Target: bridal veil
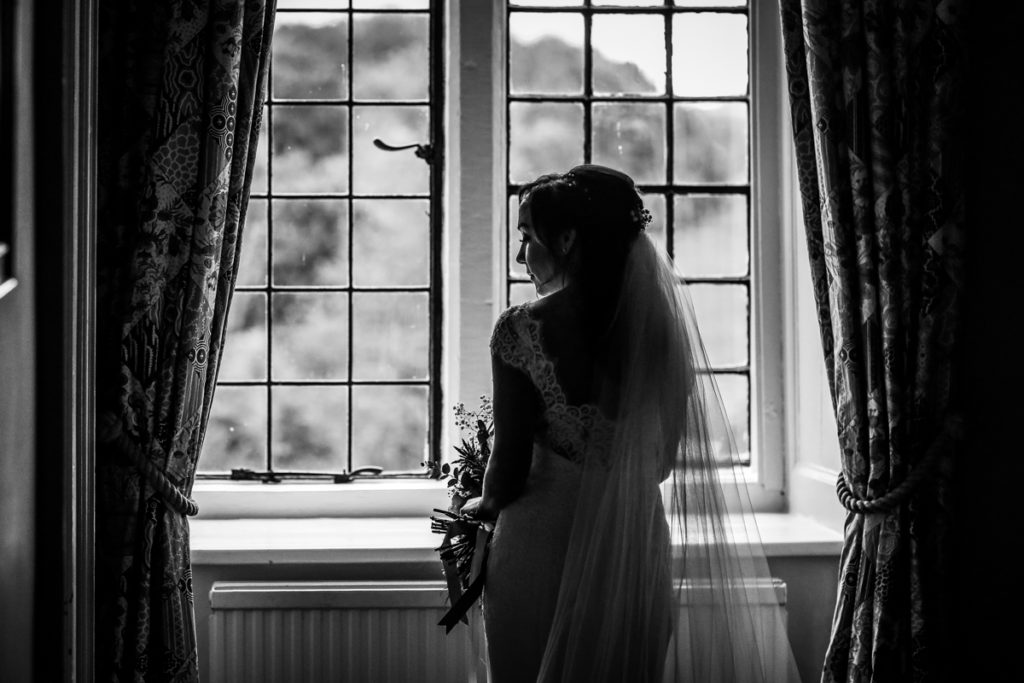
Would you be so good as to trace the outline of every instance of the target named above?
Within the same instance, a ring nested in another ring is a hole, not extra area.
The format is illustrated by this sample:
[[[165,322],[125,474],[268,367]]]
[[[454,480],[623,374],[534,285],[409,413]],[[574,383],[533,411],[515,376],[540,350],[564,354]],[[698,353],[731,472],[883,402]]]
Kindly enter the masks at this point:
[[[691,681],[701,683],[783,683],[799,680],[773,583],[753,518],[732,435],[696,324],[689,297],[667,258],[644,231],[639,233],[630,248],[612,322],[605,344],[606,366],[618,369],[598,379],[602,409],[614,417],[614,434],[593,434],[588,449],[554,619],[538,680],[547,683],[583,681]]]

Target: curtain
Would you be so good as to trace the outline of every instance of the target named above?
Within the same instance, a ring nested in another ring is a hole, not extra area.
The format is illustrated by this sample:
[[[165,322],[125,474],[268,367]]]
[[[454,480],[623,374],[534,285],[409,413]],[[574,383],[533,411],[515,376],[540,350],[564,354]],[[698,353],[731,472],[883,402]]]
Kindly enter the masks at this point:
[[[837,601],[821,681],[892,681],[943,680],[948,676],[950,552],[950,469],[962,433],[956,377],[962,311],[964,222],[963,77],[965,68],[963,6],[958,0],[781,0],[785,55],[800,188],[815,300],[841,449],[840,501],[848,511]]]
[[[97,681],[198,681],[198,670],[187,517],[198,511],[190,495],[214,391],[229,304],[232,295],[259,130],[276,0],[120,0],[100,3],[97,286],[96,660]]]

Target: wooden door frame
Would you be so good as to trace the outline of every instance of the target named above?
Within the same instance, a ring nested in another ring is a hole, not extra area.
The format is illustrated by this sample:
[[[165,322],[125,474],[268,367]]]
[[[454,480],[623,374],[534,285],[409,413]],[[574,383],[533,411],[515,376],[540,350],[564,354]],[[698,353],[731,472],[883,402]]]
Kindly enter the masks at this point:
[[[34,89],[33,98],[36,211],[37,412],[40,426],[37,437],[37,520],[35,672],[47,679],[90,683],[94,680],[95,578],[95,463],[94,448],[95,402],[94,339],[95,335],[97,158],[97,86],[98,0],[63,0],[46,9],[34,6]],[[60,628],[60,657],[56,649],[56,629]]]

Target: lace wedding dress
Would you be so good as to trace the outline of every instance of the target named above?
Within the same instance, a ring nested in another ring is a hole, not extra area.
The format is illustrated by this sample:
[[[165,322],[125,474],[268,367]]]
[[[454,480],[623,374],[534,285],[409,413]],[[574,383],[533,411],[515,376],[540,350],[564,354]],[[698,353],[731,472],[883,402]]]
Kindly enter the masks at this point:
[[[541,324],[524,305],[508,309],[497,322],[491,343],[492,353],[508,365],[527,374],[543,401],[542,427],[535,436],[532,463],[523,495],[501,511],[492,537],[484,596],[484,615],[492,683],[536,682],[547,646],[553,620],[583,472],[582,463],[589,445],[594,455],[598,443],[610,448],[613,424],[594,405],[570,406],[556,376],[554,364],[546,355],[541,344]],[[652,650],[646,660],[660,672],[668,645],[669,617],[667,611],[655,617],[657,623],[642,625],[657,634],[645,640]],[[667,607],[671,600],[668,566],[669,535],[663,512],[652,550],[664,558],[664,575],[658,586],[659,598]],[[646,493],[659,508],[662,500],[657,485]],[[636,680],[649,680],[652,674],[639,676]]]
[[[691,681],[702,683],[788,683],[799,680],[780,611],[764,610],[763,587],[771,578],[755,526],[738,520],[752,520],[742,477],[719,475],[739,460],[685,291],[665,257],[646,234],[639,235],[630,251],[607,346],[616,378],[599,380],[596,404],[570,405],[545,348],[543,324],[528,304],[509,309],[498,320],[491,341],[492,355],[527,377],[541,397],[542,418],[533,436],[533,454],[524,492],[499,512],[487,561],[483,606],[489,672],[493,683],[569,683]],[[614,419],[607,418],[596,406],[616,405]]]

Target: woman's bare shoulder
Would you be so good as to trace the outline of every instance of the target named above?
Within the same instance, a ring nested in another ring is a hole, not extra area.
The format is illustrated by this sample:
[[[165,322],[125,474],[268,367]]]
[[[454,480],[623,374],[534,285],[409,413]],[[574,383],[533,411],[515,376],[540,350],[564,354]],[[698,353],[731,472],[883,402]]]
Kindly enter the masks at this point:
[[[542,298],[528,302],[524,305],[524,309],[534,317],[544,322],[553,322],[566,323],[574,321],[578,318],[579,302],[574,293],[565,288]]]
[[[582,319],[579,299],[570,292],[561,290],[538,300],[529,302],[525,311],[534,319],[538,321],[549,351],[573,350],[578,352],[583,340]]]

